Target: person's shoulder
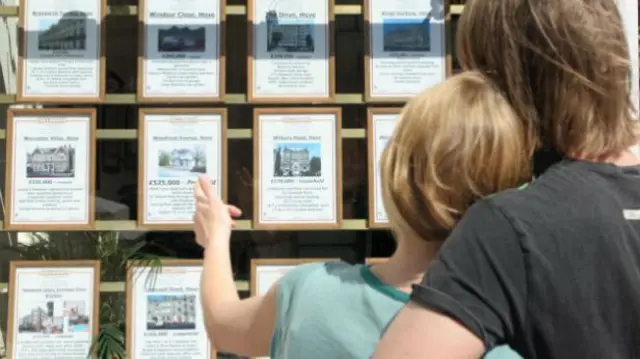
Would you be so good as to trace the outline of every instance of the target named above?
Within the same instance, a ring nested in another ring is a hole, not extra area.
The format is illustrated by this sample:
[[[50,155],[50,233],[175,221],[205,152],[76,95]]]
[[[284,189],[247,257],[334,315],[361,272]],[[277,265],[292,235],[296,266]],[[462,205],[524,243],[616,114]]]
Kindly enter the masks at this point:
[[[336,277],[340,277],[353,276],[357,271],[358,266],[341,261],[335,261],[325,262],[314,262],[299,265],[287,272],[278,283],[279,291],[289,291],[297,287],[304,285],[308,285],[317,286],[323,284],[318,282],[330,280]]]
[[[601,165],[569,160],[557,163],[536,179],[518,188],[507,190],[496,194],[485,200],[492,206],[500,211],[511,220],[526,218],[530,221],[544,221],[557,215],[561,218],[579,218],[587,211],[581,211],[577,207],[578,203],[586,204],[585,198],[591,199],[590,203],[602,203],[599,197],[604,194],[597,190],[606,184],[608,176],[603,174],[603,170],[607,165]]]
[[[495,348],[486,353],[483,359],[521,359],[522,357],[516,352],[507,345],[503,345]]]

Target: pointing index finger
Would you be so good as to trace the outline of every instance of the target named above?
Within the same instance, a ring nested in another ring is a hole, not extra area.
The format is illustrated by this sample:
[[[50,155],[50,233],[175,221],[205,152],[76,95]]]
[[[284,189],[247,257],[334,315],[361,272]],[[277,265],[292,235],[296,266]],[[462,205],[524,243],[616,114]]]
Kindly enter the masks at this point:
[[[198,179],[199,187],[201,187],[204,194],[208,199],[208,200],[212,202],[216,202],[219,204],[223,204],[222,200],[219,197],[216,190],[213,185],[209,176],[205,175],[201,175]]]

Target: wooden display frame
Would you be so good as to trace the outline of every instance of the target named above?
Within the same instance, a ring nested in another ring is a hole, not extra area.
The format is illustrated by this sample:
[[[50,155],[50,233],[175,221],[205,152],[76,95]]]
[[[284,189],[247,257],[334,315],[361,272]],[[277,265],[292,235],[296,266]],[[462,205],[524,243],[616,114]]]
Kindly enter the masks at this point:
[[[252,258],[250,264],[251,268],[250,277],[250,292],[251,296],[257,295],[257,282],[258,266],[295,266],[303,264],[326,262],[338,261],[340,258],[270,258],[266,259],[260,258]]]
[[[328,104],[335,103],[336,99],[336,78],[335,55],[335,0],[327,0],[328,7],[328,21],[326,33],[328,41],[328,49],[329,57],[327,60],[329,64],[329,85],[329,97],[300,97],[283,95],[272,97],[256,97],[254,90],[254,83],[255,79],[254,72],[254,60],[255,56],[254,41],[254,22],[255,0],[247,0],[246,10],[247,16],[247,99],[248,103],[280,104],[286,103],[297,104],[307,103]]]
[[[148,224],[144,223],[144,215],[146,207],[146,187],[147,175],[145,170],[147,158],[146,149],[146,125],[145,116],[150,114],[175,115],[219,115],[221,118],[221,129],[220,146],[222,162],[220,175],[222,200],[226,202],[228,194],[228,113],[226,108],[140,108],[138,112],[138,122],[139,126],[138,133],[138,196],[137,223],[139,227],[152,230],[191,230],[194,224]]]
[[[372,42],[370,18],[370,2],[375,0],[363,0],[364,33],[365,43],[364,66],[365,82],[363,98],[365,103],[386,103],[390,104],[397,103],[404,103],[409,100],[412,96],[404,97],[371,97],[371,89],[372,83],[370,76],[371,67],[370,63],[372,50]],[[451,0],[441,0],[445,10],[445,19],[443,35],[443,40],[445,59],[445,79],[452,75],[452,67],[453,59],[451,55],[450,26],[453,18],[449,4]]]
[[[204,96],[195,96],[189,97],[165,95],[166,96],[144,96],[144,59],[146,56],[146,39],[147,27],[145,19],[145,14],[148,0],[138,0],[138,47],[137,64],[136,87],[137,94],[136,97],[139,103],[164,103],[176,103],[180,104],[195,103],[219,103],[224,101],[226,92],[226,12],[227,0],[220,0],[219,19],[218,43],[219,65],[218,85],[219,91],[218,97]]]
[[[340,229],[344,221],[343,217],[342,168],[343,163],[342,146],[342,113],[341,108],[335,107],[329,108],[255,108],[253,114],[253,175],[254,179],[253,192],[253,218],[252,220],[253,228],[259,230],[323,230]],[[326,114],[335,116],[335,178],[336,193],[334,198],[336,209],[336,223],[305,223],[265,224],[259,223],[260,205],[261,175],[260,171],[261,163],[260,139],[261,135],[260,115],[291,115],[293,114],[308,115]]]
[[[100,286],[101,264],[99,260],[76,260],[50,261],[31,260],[27,261],[10,261],[8,311],[8,320],[6,342],[7,358],[14,358],[14,334],[13,330],[18,314],[16,303],[18,293],[16,293],[17,287],[17,272],[19,268],[41,268],[48,271],[54,271],[58,269],[71,268],[83,268],[85,267],[92,268],[94,272],[93,291],[93,308],[91,309],[92,321],[91,331],[92,335],[92,342],[96,338],[99,332],[100,318],[99,319],[100,301]]]
[[[366,135],[367,139],[367,155],[368,169],[367,173],[368,181],[368,227],[372,229],[389,229],[390,225],[389,222],[380,222],[376,221],[375,205],[376,197],[376,191],[375,180],[377,163],[375,142],[376,142],[374,130],[374,116],[379,114],[384,115],[391,115],[395,114],[399,115],[402,109],[401,107],[395,108],[388,107],[384,108],[367,108],[367,131]],[[380,203],[381,207],[384,204]]]
[[[134,261],[127,261],[126,284],[126,298],[127,302],[126,309],[126,320],[129,325],[126,326],[126,348],[127,358],[135,359],[135,344],[133,339],[134,335],[133,325],[135,317],[134,316],[134,273],[135,268],[141,268],[150,267],[156,269],[152,266],[136,265]],[[158,270],[161,270],[165,267],[202,267],[203,263],[202,260],[181,259],[162,259]],[[217,358],[217,351],[211,342],[209,342],[211,353],[210,359],[214,359]]]
[[[12,231],[55,231],[90,230],[95,227],[95,208],[96,174],[96,152],[96,135],[97,129],[96,110],[92,108],[49,108],[45,109],[7,109],[6,150],[7,156],[6,163],[5,186],[5,196],[6,200],[5,207],[4,229]],[[20,116],[66,116],[68,115],[74,116],[81,115],[86,115],[89,119],[89,125],[90,131],[88,141],[89,145],[88,164],[88,185],[89,195],[88,204],[89,208],[88,213],[88,223],[83,225],[73,224],[74,225],[52,223],[44,224],[12,224],[13,198],[13,171],[15,163],[14,154],[14,131],[15,129],[14,118]]]
[[[56,96],[48,95],[24,96],[25,78],[25,62],[27,59],[27,48],[28,38],[27,33],[28,29],[25,27],[27,14],[25,12],[27,8],[26,2],[30,0],[19,0],[18,40],[19,44],[18,59],[18,67],[16,87],[16,103],[40,103],[47,104],[56,103],[67,104],[71,103],[84,104],[103,103],[106,98],[106,39],[107,35],[105,22],[108,11],[107,0],[95,0],[100,2],[101,15],[100,18],[100,27],[97,36],[100,40],[100,48],[98,51],[99,56],[98,93],[98,97],[72,96]]]
[[[370,257],[365,259],[365,264],[367,265],[371,265],[387,263],[389,259],[390,258],[380,257]]]

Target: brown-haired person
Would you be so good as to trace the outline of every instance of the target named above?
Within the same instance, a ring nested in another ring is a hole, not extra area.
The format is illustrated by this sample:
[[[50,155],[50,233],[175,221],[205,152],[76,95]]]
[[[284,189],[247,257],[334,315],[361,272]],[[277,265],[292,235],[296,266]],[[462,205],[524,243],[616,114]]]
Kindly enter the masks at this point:
[[[269,356],[273,359],[369,359],[382,333],[391,320],[408,301],[411,285],[420,282],[425,269],[438,251],[440,244],[472,202],[497,191],[515,187],[531,178],[523,128],[507,101],[484,76],[476,72],[465,72],[425,91],[409,101],[401,112],[399,122],[381,157],[380,167],[384,202],[397,243],[396,252],[384,263],[369,265],[335,262],[300,265],[288,272],[265,294],[242,300],[238,296],[234,283],[228,247],[233,217],[239,215],[239,209],[225,205],[215,194],[210,180],[201,178],[195,189],[196,202],[195,225],[196,239],[205,249],[201,290],[204,321],[210,338],[217,350],[253,357]],[[520,359],[517,354],[504,345],[487,354],[487,359]]]
[[[383,337],[373,358],[380,359],[422,358],[478,358],[495,345],[508,344],[525,358],[640,359],[640,159],[629,148],[638,142],[638,133],[629,96],[630,64],[622,22],[614,0],[469,0],[459,21],[457,42],[462,68],[480,70],[492,80],[509,101],[520,119],[528,139],[527,151],[532,154],[538,146],[552,149],[564,158],[523,189],[507,191],[477,202],[470,208],[444,243],[437,257],[428,268],[421,284],[414,286],[409,304],[400,312]]]

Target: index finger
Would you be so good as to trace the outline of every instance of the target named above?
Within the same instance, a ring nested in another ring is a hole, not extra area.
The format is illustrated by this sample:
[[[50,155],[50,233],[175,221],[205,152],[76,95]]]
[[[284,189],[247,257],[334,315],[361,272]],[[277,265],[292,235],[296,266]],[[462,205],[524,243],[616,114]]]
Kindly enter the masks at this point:
[[[194,185],[194,196],[196,199],[197,200],[199,198],[207,198],[206,194],[203,189],[201,184],[200,181],[197,181]]]
[[[210,198],[215,195],[215,192],[213,188],[211,183],[211,179],[206,175],[200,175],[198,178],[198,182],[199,186],[205,195]]]
[[[210,203],[214,203],[217,205],[222,205],[224,204],[222,200],[219,196],[209,176],[205,175],[201,175],[198,179],[198,182],[205,194]]]

